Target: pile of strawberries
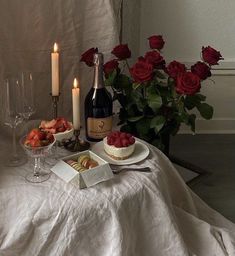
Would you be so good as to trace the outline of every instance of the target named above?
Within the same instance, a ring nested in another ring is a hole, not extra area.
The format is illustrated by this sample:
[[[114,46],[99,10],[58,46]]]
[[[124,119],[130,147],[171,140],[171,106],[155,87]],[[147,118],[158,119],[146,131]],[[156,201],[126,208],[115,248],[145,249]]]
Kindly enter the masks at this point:
[[[118,131],[112,131],[107,137],[107,143],[108,145],[112,145],[118,148],[125,147],[127,147],[135,143],[135,138],[129,133],[122,132]]]
[[[54,137],[50,132],[44,131],[38,128],[35,128],[31,130],[26,137],[26,140],[24,141],[24,145],[32,147],[39,147],[46,146],[50,144],[54,141]]]
[[[65,132],[66,130],[70,130],[72,128],[70,124],[65,118],[61,117],[59,118],[53,119],[50,121],[44,121],[46,120],[41,121],[40,128],[45,131],[47,131],[53,134],[55,134],[61,132]]]

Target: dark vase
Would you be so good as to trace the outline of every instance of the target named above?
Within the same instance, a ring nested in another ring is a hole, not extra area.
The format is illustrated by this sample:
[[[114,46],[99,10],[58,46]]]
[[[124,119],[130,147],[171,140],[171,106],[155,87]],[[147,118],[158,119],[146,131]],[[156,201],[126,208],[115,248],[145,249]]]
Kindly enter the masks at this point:
[[[168,133],[163,133],[161,137],[161,141],[163,145],[163,149],[161,151],[168,157],[169,157],[170,143],[170,134]]]

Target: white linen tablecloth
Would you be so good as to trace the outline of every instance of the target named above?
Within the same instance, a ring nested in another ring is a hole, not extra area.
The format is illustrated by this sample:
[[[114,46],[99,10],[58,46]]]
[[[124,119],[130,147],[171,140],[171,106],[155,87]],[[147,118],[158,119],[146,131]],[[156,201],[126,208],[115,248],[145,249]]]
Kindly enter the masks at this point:
[[[7,256],[91,256],[174,256],[195,255],[199,256],[226,255],[235,255],[235,225],[210,208],[187,187],[169,160],[159,151],[150,145],[150,154],[147,160],[131,166],[150,166],[153,173],[127,172],[115,175],[114,179],[84,190],[80,190],[72,185],[67,184],[53,174],[49,180],[40,184],[33,184],[26,182],[24,176],[29,171],[26,166],[15,168],[3,168],[4,152],[9,152],[6,145],[0,142],[1,149],[0,196],[0,256]]]

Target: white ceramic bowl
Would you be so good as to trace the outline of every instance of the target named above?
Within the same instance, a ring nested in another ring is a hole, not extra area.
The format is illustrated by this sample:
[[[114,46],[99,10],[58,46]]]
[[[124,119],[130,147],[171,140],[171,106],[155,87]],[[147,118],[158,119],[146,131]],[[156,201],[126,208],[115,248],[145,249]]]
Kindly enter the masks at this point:
[[[57,141],[61,141],[60,142],[65,139],[69,139],[72,138],[73,134],[74,131],[73,126],[71,122],[68,123],[70,124],[72,128],[70,130],[66,130],[66,131],[53,134]]]

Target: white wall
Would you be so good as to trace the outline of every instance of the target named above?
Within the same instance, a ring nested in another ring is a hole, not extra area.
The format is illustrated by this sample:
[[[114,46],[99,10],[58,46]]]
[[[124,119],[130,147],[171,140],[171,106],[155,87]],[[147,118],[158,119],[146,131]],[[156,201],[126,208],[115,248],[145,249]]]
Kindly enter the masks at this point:
[[[123,12],[122,33],[122,42],[124,43],[128,43],[129,48],[131,49],[132,55],[132,62],[134,62],[136,57],[139,55],[140,43],[140,34],[141,24],[140,26],[141,18],[140,20],[141,12],[141,0],[123,0]]]
[[[218,68],[223,70],[217,70],[212,78],[215,83],[208,81],[203,85],[202,91],[208,98],[208,102],[214,106],[214,115],[213,120],[208,121],[200,120],[197,121],[197,133],[235,133],[235,71],[235,1],[231,0],[141,0],[140,9],[140,17],[137,13],[137,16],[140,20],[140,24],[139,41],[135,39],[135,34],[133,39],[129,33],[127,38],[131,39],[131,43],[138,47],[139,44],[139,55],[143,54],[148,48],[148,43],[146,39],[153,34],[162,34],[166,42],[165,46],[163,50],[163,54],[167,61],[176,60],[187,62],[193,62],[199,60],[200,56],[201,47],[210,45],[216,49],[220,50],[225,60]],[[128,22],[128,15],[123,25],[135,28],[138,24],[132,21]],[[127,1],[130,5],[136,2],[137,0]],[[181,132],[187,132],[187,129],[183,128]]]

